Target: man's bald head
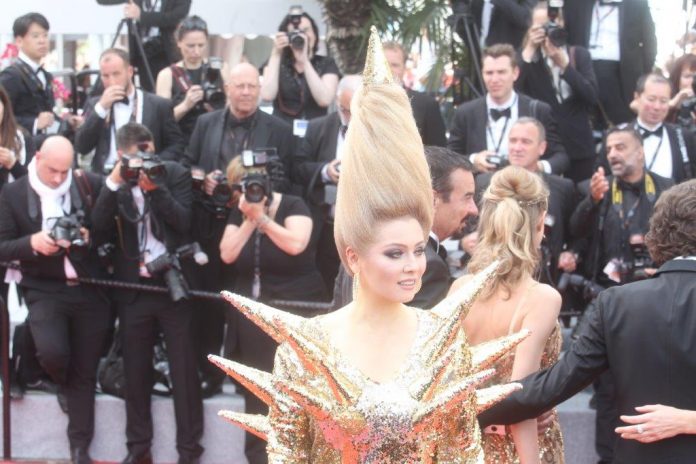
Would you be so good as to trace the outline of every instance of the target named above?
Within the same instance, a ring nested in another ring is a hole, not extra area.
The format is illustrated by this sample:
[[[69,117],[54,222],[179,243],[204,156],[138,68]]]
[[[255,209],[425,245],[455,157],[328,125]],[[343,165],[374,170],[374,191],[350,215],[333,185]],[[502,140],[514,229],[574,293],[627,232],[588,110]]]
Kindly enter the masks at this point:
[[[254,66],[248,63],[239,63],[230,70],[229,78],[226,84],[226,91],[229,108],[232,114],[239,119],[248,117],[255,113],[258,107],[259,100],[260,86],[259,72]]]
[[[36,166],[38,176],[42,183],[54,189],[58,187],[65,181],[72,166],[74,157],[74,150],[70,141],[63,136],[55,135],[47,138],[42,145],[40,150],[36,154]]]

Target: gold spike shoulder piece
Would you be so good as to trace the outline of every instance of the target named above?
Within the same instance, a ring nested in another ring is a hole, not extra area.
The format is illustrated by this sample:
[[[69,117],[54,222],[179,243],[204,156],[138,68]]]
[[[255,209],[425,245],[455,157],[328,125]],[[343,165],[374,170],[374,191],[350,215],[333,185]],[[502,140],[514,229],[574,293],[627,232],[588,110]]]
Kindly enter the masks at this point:
[[[368,85],[373,84],[393,84],[394,80],[388,63],[385,56],[381,41],[378,34],[375,26],[372,26],[368,46],[366,62],[363,74],[363,82]]]

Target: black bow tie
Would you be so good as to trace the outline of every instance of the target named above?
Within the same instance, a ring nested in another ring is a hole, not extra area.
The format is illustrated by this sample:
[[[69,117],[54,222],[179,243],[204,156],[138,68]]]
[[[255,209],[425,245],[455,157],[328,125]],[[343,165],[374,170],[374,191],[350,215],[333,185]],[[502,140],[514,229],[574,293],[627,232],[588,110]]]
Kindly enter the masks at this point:
[[[253,119],[253,116],[241,119],[238,119],[233,116],[229,116],[229,125],[230,129],[234,129],[240,127],[245,128],[243,129],[249,130]]]
[[[346,125],[341,124],[339,129],[343,137],[345,138],[348,128],[348,126]]]
[[[41,65],[36,69],[35,74],[36,75],[40,75],[38,74],[44,72],[44,68],[43,65]]]
[[[511,116],[511,108],[509,107],[501,110],[497,109],[490,109],[490,117],[495,121],[496,121],[502,117],[505,117],[509,119]]]
[[[651,136],[662,137],[663,133],[664,126],[660,125],[657,129],[651,131],[646,128],[639,126],[641,133],[642,137],[644,140]]]

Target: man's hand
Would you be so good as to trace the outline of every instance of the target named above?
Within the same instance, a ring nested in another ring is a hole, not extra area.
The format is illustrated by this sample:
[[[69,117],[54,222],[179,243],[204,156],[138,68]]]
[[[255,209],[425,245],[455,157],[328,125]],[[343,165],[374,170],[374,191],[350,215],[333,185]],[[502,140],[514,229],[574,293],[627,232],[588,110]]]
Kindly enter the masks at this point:
[[[193,85],[187,90],[185,97],[185,102],[186,108],[191,109],[197,105],[204,97],[204,93],[202,87],[199,85]]]
[[[124,181],[121,175],[121,168],[122,162],[120,159],[114,166],[110,174],[109,175],[109,179],[115,184],[120,186]]]
[[[36,126],[38,130],[42,130],[47,128],[53,125],[55,121],[55,115],[51,112],[46,111],[40,113],[37,117],[37,121]]]
[[[336,159],[328,163],[327,170],[327,174],[333,183],[336,184],[338,183],[340,175],[339,168],[340,164],[340,160]]]
[[[48,232],[42,231],[31,235],[30,241],[32,249],[37,253],[47,256],[53,255],[59,251],[59,246],[55,242],[49,235]]]
[[[68,123],[72,129],[73,130],[77,130],[84,122],[84,117],[80,115],[75,115],[71,114],[63,118],[68,122]]]
[[[592,199],[595,203],[599,203],[602,199],[604,195],[609,189],[609,184],[605,176],[604,169],[600,166],[597,171],[593,175],[590,182],[590,194]]]
[[[141,189],[145,192],[152,192],[160,187],[154,182],[141,170],[139,174],[138,184]]]
[[[245,195],[241,195],[239,200],[238,207],[240,211],[245,216],[252,222],[257,222],[265,213],[265,205],[268,198],[264,197],[261,202],[255,203],[251,203],[246,201]]]
[[[569,58],[564,48],[556,47],[547,37],[543,44],[544,50],[548,57],[552,59],[555,64],[564,71],[569,63]]]
[[[485,150],[475,154],[473,162],[475,169],[479,172],[492,172],[496,170],[496,166],[488,162],[486,159],[489,156],[495,155],[495,152],[489,150]]]
[[[99,104],[106,110],[109,111],[114,103],[119,101],[126,97],[126,92],[124,88],[118,85],[113,85],[105,89],[102,95],[99,100]]]
[[[577,265],[576,257],[574,253],[570,251],[563,251],[559,256],[558,264],[558,268],[566,272],[570,273],[575,272]]]
[[[80,232],[83,238],[85,245],[89,244],[90,238],[90,234],[88,229],[84,227],[80,227]]]
[[[131,1],[129,1],[124,7],[124,17],[128,19],[132,19],[137,21],[140,20],[141,10],[139,6]]]
[[[216,178],[222,175],[222,171],[218,170],[214,170],[205,176],[204,185],[204,190],[207,196],[211,196],[215,188],[218,184]]]
[[[0,166],[8,170],[9,170],[14,166],[17,161],[15,154],[10,150],[4,147],[0,147]]]
[[[556,414],[553,409],[543,413],[537,417],[537,431],[539,435],[543,434],[554,422],[556,418]]]

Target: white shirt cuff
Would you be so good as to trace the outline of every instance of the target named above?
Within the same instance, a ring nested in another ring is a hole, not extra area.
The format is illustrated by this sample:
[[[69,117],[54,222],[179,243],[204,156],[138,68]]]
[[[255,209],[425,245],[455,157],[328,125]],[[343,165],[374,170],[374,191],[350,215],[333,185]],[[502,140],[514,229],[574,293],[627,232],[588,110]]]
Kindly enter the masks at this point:
[[[32,134],[32,135],[36,135],[38,132],[38,127],[37,129],[38,122],[38,118],[35,118],[33,123]]]
[[[332,181],[329,175],[328,174],[328,170],[329,164],[327,163],[322,167],[321,172],[322,181],[326,184],[328,183],[332,183]]]
[[[108,113],[108,111],[98,102],[97,101],[94,108],[95,112],[101,119],[105,119]]]
[[[476,154],[470,154],[468,158],[469,160],[472,164],[474,163]]]
[[[120,187],[120,185],[113,182],[109,176],[107,176],[105,182],[106,187],[110,190],[114,192],[118,191],[118,190]]]
[[[550,174],[552,173],[552,171],[550,163],[546,160],[541,160],[540,162],[543,170],[545,173]]]

